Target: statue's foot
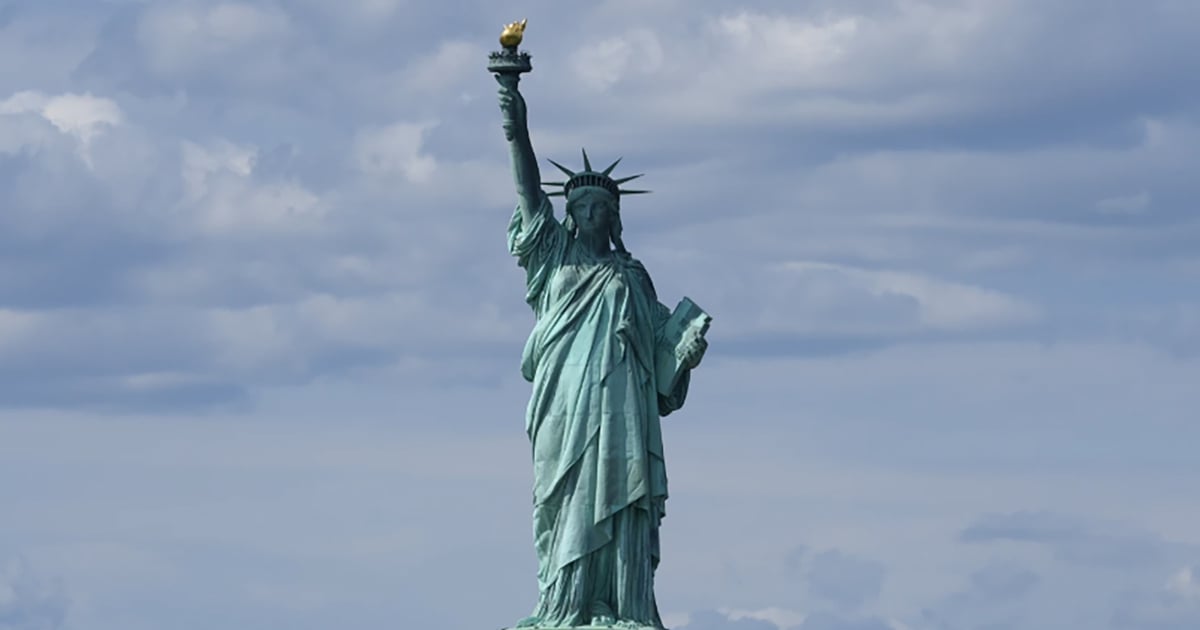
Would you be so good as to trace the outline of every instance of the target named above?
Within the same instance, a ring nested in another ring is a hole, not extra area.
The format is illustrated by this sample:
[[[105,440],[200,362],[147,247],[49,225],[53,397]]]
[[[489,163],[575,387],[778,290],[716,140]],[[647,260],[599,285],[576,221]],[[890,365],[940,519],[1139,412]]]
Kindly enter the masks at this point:
[[[598,627],[613,627],[616,623],[616,616],[609,605],[601,600],[593,603],[591,608],[592,616],[590,625]]]
[[[531,616],[522,619],[515,624],[513,628],[531,628],[535,627],[540,623],[541,619],[536,616]]]

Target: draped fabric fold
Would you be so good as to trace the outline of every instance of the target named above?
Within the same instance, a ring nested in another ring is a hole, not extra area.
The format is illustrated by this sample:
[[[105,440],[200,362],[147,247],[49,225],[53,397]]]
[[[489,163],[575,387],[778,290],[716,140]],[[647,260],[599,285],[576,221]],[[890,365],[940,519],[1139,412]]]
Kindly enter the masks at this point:
[[[599,614],[661,628],[653,593],[653,573],[659,559],[658,529],[666,508],[667,482],[659,417],[683,406],[688,384],[685,376],[669,397],[658,395],[653,367],[659,332],[671,311],[659,302],[645,267],[630,256],[618,254],[599,260],[583,251],[553,214],[546,196],[527,225],[518,207],[508,228],[509,249],[526,272],[527,300],[537,317],[522,356],[522,375],[534,385],[525,420],[534,465],[534,534],[538,560],[539,602],[531,625],[549,627],[583,625]]]

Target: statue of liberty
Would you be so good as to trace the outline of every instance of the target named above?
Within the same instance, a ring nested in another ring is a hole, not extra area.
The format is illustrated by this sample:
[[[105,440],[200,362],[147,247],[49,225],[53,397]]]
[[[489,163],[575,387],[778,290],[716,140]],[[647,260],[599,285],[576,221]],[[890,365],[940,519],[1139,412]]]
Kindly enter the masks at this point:
[[[533,526],[538,565],[539,599],[533,614],[516,625],[531,628],[569,628],[588,627],[663,628],[654,595],[654,573],[659,561],[659,530],[668,494],[660,418],[682,407],[687,393],[691,369],[698,365],[707,347],[703,336],[709,318],[685,298],[675,313],[659,302],[649,274],[622,242],[621,196],[644,191],[620,190],[620,185],[636,177],[611,178],[618,161],[600,171],[593,169],[585,150],[582,170],[574,171],[550,161],[567,176],[563,182],[542,182],[527,128],[526,104],[518,89],[519,73],[529,69],[527,53],[516,52],[524,22],[509,25],[505,52],[493,53],[490,68],[497,76],[504,128],[510,145],[518,201],[508,228],[508,248],[526,274],[526,300],[537,318],[522,356],[522,376],[533,384],[525,422],[534,465]],[[549,196],[565,197],[565,217],[555,218]],[[545,193],[541,185],[562,186],[561,191]]]

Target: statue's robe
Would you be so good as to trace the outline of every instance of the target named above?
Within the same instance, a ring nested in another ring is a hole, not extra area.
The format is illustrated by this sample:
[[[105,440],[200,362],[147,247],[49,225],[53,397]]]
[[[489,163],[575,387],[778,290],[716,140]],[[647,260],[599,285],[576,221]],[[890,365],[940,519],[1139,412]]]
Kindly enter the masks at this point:
[[[545,195],[528,225],[518,207],[508,228],[509,249],[527,273],[527,300],[537,317],[522,357],[522,375],[534,385],[525,420],[534,462],[534,533],[539,566],[540,601],[533,617],[543,627],[583,625],[594,615],[610,613],[618,619],[662,627],[653,594],[653,574],[659,558],[658,531],[668,493],[659,417],[683,406],[689,380],[686,373],[669,397],[658,394],[655,378],[655,353],[670,309],[658,302],[651,280],[641,263],[624,253],[599,262],[587,254],[556,218]]]

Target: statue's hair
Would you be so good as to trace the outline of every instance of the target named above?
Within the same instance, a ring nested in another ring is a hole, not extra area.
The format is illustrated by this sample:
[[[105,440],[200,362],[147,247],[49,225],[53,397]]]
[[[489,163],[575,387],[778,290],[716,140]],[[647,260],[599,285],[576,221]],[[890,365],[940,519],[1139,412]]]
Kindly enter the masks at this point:
[[[630,255],[623,242],[622,237],[623,228],[621,218],[619,203],[619,198],[603,188],[595,187],[581,187],[573,189],[568,196],[565,206],[565,216],[563,224],[570,236],[574,238],[578,232],[578,227],[572,213],[575,203],[581,198],[589,194],[600,194],[605,198],[612,212],[612,218],[609,237],[614,249],[618,253],[626,256]]]

